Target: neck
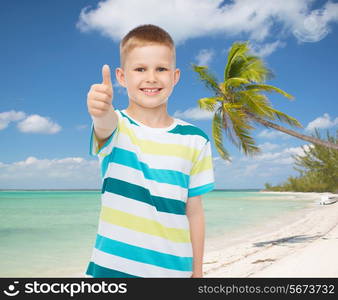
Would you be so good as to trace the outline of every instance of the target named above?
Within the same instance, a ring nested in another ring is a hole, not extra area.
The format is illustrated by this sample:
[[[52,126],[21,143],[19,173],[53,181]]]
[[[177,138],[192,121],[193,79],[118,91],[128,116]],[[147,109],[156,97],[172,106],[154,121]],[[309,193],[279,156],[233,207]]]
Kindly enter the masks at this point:
[[[137,107],[131,105],[130,104],[126,110],[126,111],[128,115],[137,121],[147,126],[155,128],[162,128],[170,126],[173,122],[173,118],[168,115],[167,111],[166,106],[160,106],[155,108]]]

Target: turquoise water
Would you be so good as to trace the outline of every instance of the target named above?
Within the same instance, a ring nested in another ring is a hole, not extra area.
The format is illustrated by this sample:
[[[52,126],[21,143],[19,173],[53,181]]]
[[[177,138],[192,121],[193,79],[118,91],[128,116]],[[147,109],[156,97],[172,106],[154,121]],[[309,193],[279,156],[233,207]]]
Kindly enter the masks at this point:
[[[283,194],[240,191],[213,191],[203,196],[203,200],[206,222],[206,237],[214,237],[226,233],[241,232],[262,224],[270,224],[274,220],[287,214],[302,209],[309,207],[314,204],[313,198],[309,198],[308,195],[297,195]]]
[[[0,277],[50,277],[67,276],[84,272],[90,257],[96,233],[100,207],[100,191],[0,191]],[[252,226],[266,222],[283,214],[310,206],[313,201],[280,194],[273,194],[243,191],[213,191],[203,196],[206,224],[206,234],[207,238],[227,233],[239,232]]]

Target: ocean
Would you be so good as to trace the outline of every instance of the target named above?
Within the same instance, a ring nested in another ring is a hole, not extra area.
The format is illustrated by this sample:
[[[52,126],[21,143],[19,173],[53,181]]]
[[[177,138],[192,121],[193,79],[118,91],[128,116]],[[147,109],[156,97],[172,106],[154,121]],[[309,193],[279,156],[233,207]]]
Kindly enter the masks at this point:
[[[18,191],[0,191],[0,277],[65,277],[85,272],[95,240],[100,208],[100,191]],[[298,196],[286,194],[263,193],[258,190],[215,190],[203,196],[203,202],[206,224],[206,243],[211,239],[222,236],[237,236],[257,226],[263,226],[279,219],[284,215],[312,206],[314,200],[303,195]]]

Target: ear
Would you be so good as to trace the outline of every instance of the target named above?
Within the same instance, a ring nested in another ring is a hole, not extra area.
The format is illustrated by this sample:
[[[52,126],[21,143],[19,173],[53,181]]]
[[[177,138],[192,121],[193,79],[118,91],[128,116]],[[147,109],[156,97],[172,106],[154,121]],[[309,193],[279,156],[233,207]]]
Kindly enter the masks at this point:
[[[126,87],[126,83],[125,79],[124,70],[121,68],[116,68],[115,72],[116,78],[120,85],[124,87]]]
[[[180,69],[177,68],[174,72],[174,84],[175,86],[178,82],[180,78]]]

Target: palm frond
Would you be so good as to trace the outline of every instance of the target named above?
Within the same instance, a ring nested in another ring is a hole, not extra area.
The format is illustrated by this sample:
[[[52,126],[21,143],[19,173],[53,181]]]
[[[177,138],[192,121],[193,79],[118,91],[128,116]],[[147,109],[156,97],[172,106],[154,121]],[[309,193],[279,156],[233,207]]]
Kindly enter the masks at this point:
[[[232,122],[227,122],[227,124],[224,128],[231,141],[240,149],[244,149],[243,150],[245,154],[254,154],[260,152],[260,149],[256,145],[254,139],[249,135],[249,130],[254,129],[249,123],[245,114],[241,110],[241,105],[229,103],[222,103],[223,116],[223,120],[227,118]],[[229,126],[231,123],[231,127]]]
[[[238,97],[236,98],[238,102],[244,105],[245,109],[261,117],[273,118],[273,113],[271,110],[271,106],[267,98],[263,95],[251,90],[245,90],[243,91],[238,92]]]
[[[260,83],[264,82],[268,79],[272,78],[273,74],[271,70],[267,68],[264,62],[260,57],[251,55],[246,57],[245,61],[241,64],[241,68],[239,72],[239,77],[241,77],[245,78],[250,81]]]
[[[250,48],[248,42],[235,42],[231,48],[228,55],[227,64],[225,68],[224,75],[224,82],[233,77],[240,78],[244,78],[250,81],[255,82],[263,82],[272,77],[273,75],[272,70],[268,69],[264,62],[260,57],[250,54]]]
[[[232,46],[230,50],[228,55],[226,67],[224,73],[224,82],[226,82],[229,78],[233,77],[235,77],[230,75],[231,70],[235,61],[238,60],[243,60],[247,52],[249,51],[248,44],[247,42],[242,43],[240,42],[235,42]]]
[[[300,122],[296,119],[292,117],[287,115],[284,113],[272,108],[270,108],[276,118],[277,118],[282,122],[284,122],[288,124],[293,127],[296,127],[303,128],[303,127]]]
[[[193,64],[192,63],[192,67],[194,71],[198,73],[200,80],[205,84],[207,88],[211,89],[212,91],[216,93],[216,95],[220,95],[221,93],[218,82],[216,77],[208,71],[208,67],[204,66],[200,66]]]
[[[293,96],[278,88],[271,85],[263,84],[250,84],[245,87],[245,89],[250,90],[252,90],[258,92],[264,91],[271,92],[276,92],[284,96],[289,99],[293,99],[294,98]]]
[[[231,143],[232,143],[238,148],[240,148],[240,142],[237,136],[235,130],[234,132],[234,127],[232,123],[232,120],[229,113],[225,110],[227,109],[222,103],[222,108],[221,106],[222,111],[221,115],[222,119],[222,125],[225,132]]]
[[[206,110],[211,111],[215,111],[215,107],[217,104],[218,97],[206,97],[198,100],[198,104],[200,108]]]
[[[220,86],[221,86],[225,89],[223,90],[222,88],[222,91],[228,91],[230,87],[233,88],[234,88],[247,84],[251,83],[246,79],[244,78],[233,77],[228,79],[227,79],[225,83],[221,83]]]
[[[261,94],[257,94],[251,90],[252,91],[244,91],[240,92],[240,96],[238,101],[244,104],[244,108],[251,113],[261,118],[265,119],[274,120],[278,119],[282,122],[284,122],[294,127],[298,127],[302,128],[303,126],[294,118],[290,116],[275,109],[267,102],[269,100],[265,96]]]
[[[220,155],[222,159],[226,160],[231,161],[230,156],[226,149],[223,146],[222,138],[223,140],[222,131],[223,127],[220,115],[220,111],[218,110],[219,111],[215,112],[212,123],[212,134],[216,149]]]

